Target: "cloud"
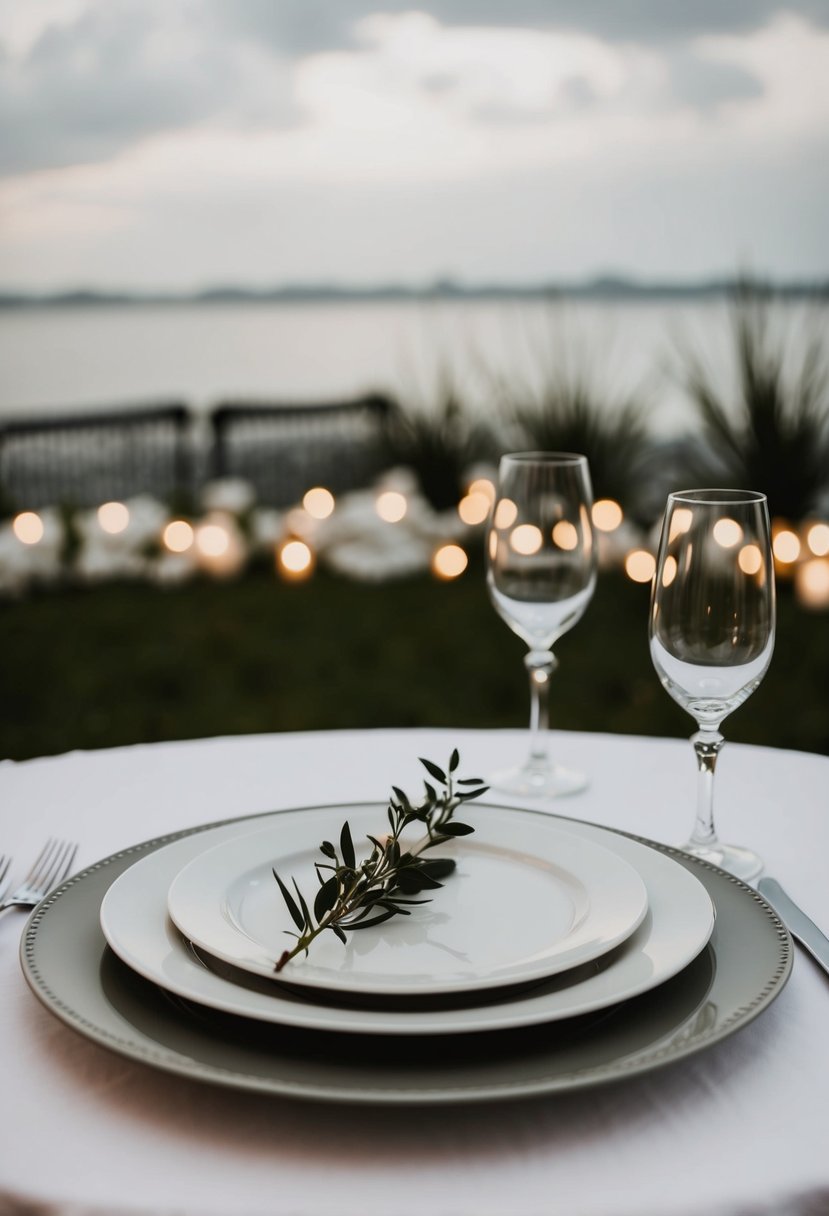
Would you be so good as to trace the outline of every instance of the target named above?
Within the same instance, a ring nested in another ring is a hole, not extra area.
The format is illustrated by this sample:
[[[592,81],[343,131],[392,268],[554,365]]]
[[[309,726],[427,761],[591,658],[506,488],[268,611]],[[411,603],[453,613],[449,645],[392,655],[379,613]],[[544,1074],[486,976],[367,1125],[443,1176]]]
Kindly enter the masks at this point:
[[[415,11],[426,13],[443,25],[470,27],[527,28],[587,33],[608,41],[637,42],[650,45],[692,38],[705,34],[746,33],[761,27],[781,10],[800,15],[815,24],[829,24],[829,0],[696,0],[692,3],[667,3],[661,0],[512,0],[423,0],[308,0],[297,3],[279,3],[272,0],[247,0],[243,3],[227,4],[226,0],[212,0],[216,14],[231,28],[267,42],[282,53],[299,54],[353,47],[358,44],[357,26],[363,17],[374,13],[397,14]]]
[[[623,5],[607,0],[445,0],[300,0],[277,4],[272,0],[144,0],[44,0],[37,6],[0,1],[0,175],[104,161],[143,139],[179,129],[217,123],[244,128],[280,129],[304,121],[302,98],[295,95],[295,69],[324,53],[360,54],[371,51],[397,27],[406,38],[420,26],[475,40],[488,33],[490,45],[520,34],[576,49],[574,66],[543,97],[517,98],[485,88],[468,100],[467,112],[481,125],[538,124],[558,114],[594,108],[605,94],[580,63],[586,42],[610,55],[636,48],[663,56],[665,82],[658,103],[711,110],[726,101],[750,98],[761,88],[749,68],[708,61],[693,49],[693,37],[738,32],[764,22],[775,10],[780,0],[701,0],[689,5],[666,5],[663,0],[639,0]],[[456,65],[431,64],[421,72],[420,90],[431,94],[436,104],[457,105],[470,78],[468,70],[461,81]],[[829,21],[829,0],[797,0],[795,7],[819,21]]]
[[[269,53],[263,56],[256,48],[226,45],[206,8],[166,4],[161,0],[108,0],[91,6],[71,20],[48,24],[18,56],[0,47],[0,172],[9,173],[104,160],[146,136],[215,119],[252,125],[266,120],[271,127],[297,120],[290,98],[289,67]]]
[[[697,51],[682,47],[669,57],[668,64],[670,96],[675,104],[688,105],[703,112],[716,110],[724,103],[760,97],[764,91],[763,82],[756,74],[738,64],[708,59]]]

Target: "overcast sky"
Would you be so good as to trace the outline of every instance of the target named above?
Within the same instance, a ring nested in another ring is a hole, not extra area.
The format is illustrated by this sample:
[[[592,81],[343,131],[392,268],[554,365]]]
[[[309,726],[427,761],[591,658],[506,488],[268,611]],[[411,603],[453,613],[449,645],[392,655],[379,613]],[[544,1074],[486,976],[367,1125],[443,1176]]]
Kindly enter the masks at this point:
[[[445,0],[416,7],[408,0],[0,0],[0,284],[9,287],[193,287],[225,283],[428,281],[446,275],[468,282],[567,279],[611,272],[694,279],[747,267],[779,277],[829,276],[829,0],[693,0]]]

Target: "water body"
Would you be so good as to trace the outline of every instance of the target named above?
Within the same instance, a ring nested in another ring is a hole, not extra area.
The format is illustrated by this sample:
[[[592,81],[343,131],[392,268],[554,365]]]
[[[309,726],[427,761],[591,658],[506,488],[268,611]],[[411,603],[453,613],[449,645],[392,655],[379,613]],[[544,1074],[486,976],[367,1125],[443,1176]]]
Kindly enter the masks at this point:
[[[0,416],[28,416],[115,408],[156,399],[180,399],[202,414],[226,398],[286,401],[337,399],[374,390],[394,393],[417,407],[434,403],[449,372],[473,411],[496,412],[504,391],[514,396],[517,388],[536,389],[557,368],[588,377],[607,399],[608,408],[633,391],[649,401],[654,435],[674,435],[693,425],[693,414],[681,384],[687,351],[700,355],[729,392],[734,380],[728,304],[723,298],[694,301],[624,300],[562,302],[469,300],[365,302],[40,307],[0,311]],[[773,334],[788,343],[795,360],[808,332],[827,322],[828,305],[789,301],[772,306]]]

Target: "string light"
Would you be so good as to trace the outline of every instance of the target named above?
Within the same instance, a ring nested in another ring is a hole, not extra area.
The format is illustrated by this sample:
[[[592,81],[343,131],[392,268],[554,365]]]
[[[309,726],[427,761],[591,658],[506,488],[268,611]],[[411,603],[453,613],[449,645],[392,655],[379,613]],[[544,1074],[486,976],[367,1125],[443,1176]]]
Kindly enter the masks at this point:
[[[335,507],[334,495],[327,489],[323,487],[313,487],[306,492],[303,498],[303,505],[307,513],[316,520],[323,520],[329,518],[333,512]]]
[[[408,504],[405,496],[398,491],[389,490],[381,493],[376,499],[375,508],[379,517],[386,522],[395,523],[403,519],[408,509]]]
[[[829,562],[824,558],[814,558],[802,562],[798,567],[795,573],[795,588],[799,602],[805,607],[816,610],[829,608]]]
[[[123,502],[111,501],[100,505],[97,511],[98,523],[102,530],[111,535],[117,535],[125,531],[129,524],[130,516],[129,509]]]
[[[504,498],[499,501],[495,511],[494,520],[495,526],[500,529],[505,529],[511,527],[517,518],[518,512],[517,505],[510,499]]]
[[[432,560],[432,571],[438,577],[445,580],[450,580],[458,577],[464,572],[468,564],[468,558],[466,552],[459,546],[455,544],[447,544],[440,547],[434,554]]]
[[[684,507],[680,507],[675,509],[671,517],[669,533],[669,543],[681,535],[689,531],[692,525],[693,519],[693,512],[688,508]]]
[[[632,581],[643,584],[651,581],[655,572],[656,564],[653,555],[645,550],[637,549],[628,553],[625,559],[624,567],[627,575]]]
[[[40,542],[44,534],[44,527],[42,519],[37,513],[30,511],[19,513],[13,520],[12,527],[15,535],[20,542],[26,545],[34,545]]]
[[[473,526],[483,523],[488,516],[491,504],[488,496],[482,492],[471,490],[458,504],[458,513],[462,521],[468,525]]]
[[[678,569],[678,565],[675,557],[669,555],[665,560],[662,573],[662,585],[666,588],[672,584],[676,576]]]
[[[797,534],[789,529],[783,528],[778,531],[774,537],[772,546],[775,559],[782,564],[789,565],[797,561],[801,550],[801,544]]]
[[[748,544],[742,547],[738,555],[738,564],[741,571],[748,575],[755,575],[761,571],[763,564],[763,557],[760,548],[755,544]]]
[[[623,521],[623,510],[619,503],[611,499],[600,499],[593,504],[591,515],[593,524],[598,530],[608,533],[615,531]]]
[[[192,526],[184,520],[173,520],[167,524],[162,533],[162,539],[165,546],[170,552],[179,554],[187,551],[193,546],[195,535]]]
[[[277,550],[277,568],[283,576],[293,581],[298,581],[308,577],[312,573],[314,562],[313,554],[309,546],[303,541],[296,539],[286,541]]]
[[[218,558],[227,553],[230,547],[230,536],[228,530],[219,523],[207,523],[199,526],[195,535],[196,546],[202,556],[209,558]]]
[[[510,533],[510,545],[517,554],[527,556],[534,554],[541,549],[543,542],[543,535],[540,528],[532,524],[520,524]]]
[[[577,528],[570,522],[565,520],[559,520],[552,529],[552,538],[555,544],[564,551],[571,551],[577,549],[579,538]]]
[[[743,539],[743,530],[738,522],[730,518],[723,518],[714,523],[713,534],[714,540],[723,548],[732,548]]]
[[[829,524],[823,523],[815,523],[808,530],[806,538],[806,542],[809,549],[814,556],[819,557],[829,555]]]
[[[490,507],[495,501],[496,492],[494,483],[489,478],[476,478],[471,482],[467,488],[467,495],[482,494],[487,498]]]

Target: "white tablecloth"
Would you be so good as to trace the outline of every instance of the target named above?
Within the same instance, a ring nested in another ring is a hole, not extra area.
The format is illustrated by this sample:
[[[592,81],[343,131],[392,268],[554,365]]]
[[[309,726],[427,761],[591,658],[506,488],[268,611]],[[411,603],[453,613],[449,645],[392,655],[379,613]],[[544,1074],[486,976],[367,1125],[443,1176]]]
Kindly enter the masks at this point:
[[[85,1040],[51,1016],[31,994],[20,972],[16,949],[25,917],[15,912],[0,919],[0,1213],[33,1211],[26,1202],[47,1204],[36,1211],[241,1216],[335,1214],[339,1216],[501,1216],[691,1216],[829,1213],[829,980],[800,953],[789,984],[769,1011],[723,1044],[667,1069],[584,1093],[516,1103],[424,1112],[315,1106],[199,1085],[129,1062]],[[457,744],[467,773],[521,758],[527,740],[521,732],[391,730],[245,737],[126,748],[0,765],[1,850],[13,853],[21,869],[53,833],[80,840],[79,868],[140,839],[222,817],[333,800],[385,799],[392,783],[418,791],[421,755],[442,761]],[[772,871],[819,923],[829,924],[829,757],[730,745],[721,757],[716,801],[722,834],[760,850]],[[677,844],[687,836],[692,816],[695,770],[689,743],[603,735],[553,734],[559,756],[591,773],[591,788],[549,808]]]

